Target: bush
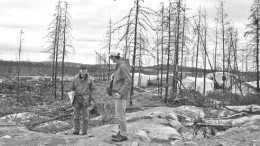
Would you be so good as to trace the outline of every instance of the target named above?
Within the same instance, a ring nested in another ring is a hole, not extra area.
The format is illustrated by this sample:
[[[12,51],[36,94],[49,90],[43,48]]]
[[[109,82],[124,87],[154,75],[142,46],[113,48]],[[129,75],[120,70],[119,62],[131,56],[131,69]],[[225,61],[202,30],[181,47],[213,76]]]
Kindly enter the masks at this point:
[[[236,98],[240,99],[239,100],[240,105],[245,105],[256,104],[260,104],[260,100],[258,96],[257,95],[249,94],[248,95],[241,97],[243,96],[238,96],[238,94]]]
[[[239,95],[230,93],[224,93],[217,91],[213,91],[215,92],[210,93],[205,97],[209,99],[214,99],[219,101],[223,101],[224,103],[224,105],[247,105],[260,103],[260,102],[259,98],[255,95],[251,94],[244,96]]]

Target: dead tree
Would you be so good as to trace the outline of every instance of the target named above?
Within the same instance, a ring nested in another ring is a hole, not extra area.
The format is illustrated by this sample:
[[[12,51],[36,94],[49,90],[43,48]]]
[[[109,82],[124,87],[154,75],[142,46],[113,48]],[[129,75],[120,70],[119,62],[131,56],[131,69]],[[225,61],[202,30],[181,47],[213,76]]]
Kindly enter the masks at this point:
[[[162,3],[162,7],[157,13],[159,14],[157,22],[158,22],[156,30],[157,39],[156,46],[158,50],[156,51],[158,52],[157,56],[158,80],[158,96],[159,94],[162,99],[163,88],[163,84],[164,64],[164,56],[166,53],[164,52],[165,40],[166,27],[168,27],[165,25],[168,25],[166,19],[169,19],[163,14],[165,13],[164,9],[164,3]],[[160,73],[160,77],[159,75]]]
[[[65,16],[64,21],[63,36],[63,43],[62,58],[62,66],[61,81],[61,94],[62,92],[61,96],[61,100],[63,100],[64,96],[64,68],[65,64],[64,64],[66,49],[66,35],[67,19],[67,7],[68,5],[66,1],[65,6],[65,14],[64,18]]]
[[[186,41],[185,43],[185,41],[186,33],[185,35],[186,31],[185,32],[186,24],[186,4],[183,9],[183,20],[182,35],[182,39],[181,43],[182,41],[181,46],[181,65],[182,69],[181,70],[181,74],[179,82],[180,82],[180,86],[182,85],[183,71],[184,54],[184,49]],[[185,66],[186,68],[186,63]]]
[[[112,68],[110,60],[108,55],[103,56],[103,54],[110,54],[112,48],[117,49],[118,45],[119,44],[115,44],[115,42],[111,41],[116,39],[113,37],[116,30],[117,29],[113,30],[113,26],[111,18],[109,20],[108,29],[105,34],[105,36],[104,40],[105,44],[100,48],[100,55],[102,56],[98,56],[104,58],[105,60],[105,62],[103,62],[104,60],[102,59],[100,63],[102,62],[104,63],[105,71],[106,69],[105,73],[103,70],[101,74],[105,75],[103,76],[103,80],[106,80],[106,77],[108,81],[111,75],[112,70],[110,69]],[[122,58],[126,58],[123,56],[126,54],[120,54],[124,57]],[[105,63],[108,62],[107,64]],[[109,67],[106,67],[107,66]]]
[[[198,36],[197,39],[197,43],[196,58],[196,67],[195,82],[195,88],[194,86],[196,92],[197,80],[197,78],[198,74],[197,76],[198,70],[197,72],[198,64],[199,51],[200,45],[200,37],[201,33],[200,35],[201,31],[200,33],[201,29],[201,25],[200,27],[201,23],[201,8],[199,11],[199,17],[196,31]]]
[[[111,33],[112,29],[112,24],[111,19],[110,17],[109,26],[109,37],[108,42],[109,40],[108,45],[108,51],[110,55],[111,47],[111,37],[112,33],[111,35],[112,31]],[[108,59],[108,64],[109,62],[108,67],[108,81],[110,77],[110,71],[111,73],[110,66],[110,59]]]
[[[225,66],[225,32],[224,17],[224,1],[221,1],[220,4],[221,19],[222,33],[222,44],[223,56],[223,60],[222,58],[223,64],[222,64],[223,66],[222,68],[223,74],[222,78],[223,82],[223,92],[224,94],[225,86],[225,72],[224,74]]]
[[[61,14],[62,10],[60,5],[60,1],[59,0],[58,16],[57,14],[58,24],[56,27],[56,30],[57,34],[56,32],[57,37],[55,38],[57,38],[56,42],[55,46],[56,44],[55,50],[56,54],[55,55],[55,64],[54,79],[54,96],[56,100],[57,96],[57,82],[58,68],[59,64],[58,63],[59,54],[60,50],[60,46],[61,40],[60,41],[61,35]]]
[[[47,36],[47,37],[50,42],[50,46],[49,46],[47,51],[46,52],[51,54],[50,57],[52,61],[52,85],[54,86],[53,95],[54,93],[54,98],[57,98],[57,82],[58,64],[58,59],[60,52],[61,52],[59,48],[60,48],[61,44],[62,41],[59,39],[63,38],[60,36],[62,35],[61,30],[61,20],[62,22],[61,15],[62,10],[61,7],[61,2],[59,1],[57,6],[56,7],[55,19],[51,22],[49,28],[48,27],[49,32]]]
[[[203,18],[204,16],[204,83],[203,90],[203,94],[206,95],[206,68],[207,58],[206,54],[207,50],[207,13],[205,8],[204,14]]]
[[[217,17],[215,19],[216,23],[215,38],[215,42],[214,55],[213,54],[214,58],[214,70],[216,73],[217,69],[217,54],[218,50],[217,52],[218,46],[218,29],[219,17],[217,12]],[[215,82],[215,77],[214,79],[214,84]]]
[[[134,34],[134,47],[132,65],[132,81],[131,96],[132,94],[133,95],[134,84],[134,80],[135,66],[135,59],[136,51],[137,47],[136,49],[137,43],[137,32],[138,24],[139,8],[139,0],[137,0],[136,5],[136,10],[135,19]],[[130,99],[130,105],[132,105],[132,95]]]
[[[142,60],[141,62],[142,58],[142,52],[141,54],[142,48],[142,38],[140,33],[139,38],[139,56],[138,60],[139,58],[138,64],[139,62],[139,69],[138,82],[138,87],[141,87],[141,68]]]
[[[159,81],[160,77],[159,75],[160,73],[160,61],[159,52],[160,54],[159,50],[160,52],[159,46],[159,42],[158,33],[156,33],[156,63],[157,77],[156,82],[158,90],[157,89],[158,93],[157,91],[158,96],[157,94],[158,98],[160,94],[160,92],[162,89],[160,87],[160,82],[159,84],[160,79]]]
[[[106,31],[105,38],[104,40],[105,44],[102,48],[101,46],[100,53],[101,56],[99,57],[104,57],[104,59],[108,60],[108,64],[107,64],[108,66],[107,71],[104,72],[103,70],[102,73],[104,76],[103,75],[103,80],[105,80],[105,75],[109,81],[109,79],[111,74],[111,63],[109,58],[106,54],[106,56],[103,56],[102,50],[106,50],[104,51],[108,54],[110,54],[113,44],[112,43],[112,34],[115,32],[112,32],[112,21],[110,17],[109,21],[108,30]],[[100,63],[103,61],[102,59]]]
[[[227,20],[227,14],[225,13],[224,6],[224,0],[221,0],[220,3],[220,5],[218,9],[217,7],[218,12],[220,19],[219,17],[221,28],[220,26],[221,33],[222,49],[222,70],[223,74],[222,77],[223,85],[222,90],[223,88],[223,94],[225,91],[225,83],[226,79],[225,72],[225,61],[226,63],[225,56],[226,56],[225,53],[226,46],[225,43],[227,41],[226,34],[225,36],[227,27],[226,25],[230,24],[229,23]]]
[[[132,70],[131,68],[132,74],[132,84],[131,95],[134,95],[133,94],[134,78],[136,59],[136,52],[138,44],[138,34],[147,32],[149,28],[151,29],[153,28],[152,21],[154,15],[156,15],[154,11],[153,10],[146,7],[142,7],[140,4],[140,0],[136,0],[135,5],[130,11],[129,15],[123,18],[123,19],[116,23],[116,25],[120,25],[113,30],[112,32],[120,29],[126,27],[126,34],[123,34],[118,44],[124,39],[127,39],[128,37],[128,43],[127,41],[129,47],[127,50],[128,52],[132,52]],[[133,50],[130,50],[130,44],[133,43]],[[130,105],[132,105],[132,96],[130,98]],[[124,20],[127,20],[127,22],[122,25],[121,25]],[[133,12],[135,9],[135,13]],[[127,46],[127,43],[126,45],[123,46]]]
[[[254,43],[253,48],[254,48],[255,56],[256,73],[257,87],[258,95],[260,90],[259,83],[259,79],[260,81],[259,74],[259,30],[260,26],[259,21],[260,12],[259,8],[260,4],[259,5],[259,0],[254,0],[254,2],[251,7],[251,14],[249,18],[250,22],[251,23],[247,25],[248,30],[249,29],[245,34],[246,37],[250,37],[253,38],[249,41]],[[260,97],[259,98],[260,100]]]
[[[161,89],[160,94],[162,98],[162,94],[163,88],[162,88],[163,86],[163,72],[164,60],[163,62],[164,58],[164,50],[163,52],[164,48],[164,5],[162,5],[162,9],[161,16],[162,20],[161,18],[161,78],[160,85]]]
[[[174,73],[173,81],[173,85],[172,90],[173,88],[173,93],[177,94],[177,90],[178,76],[178,70],[179,54],[179,46],[180,30],[180,23],[181,7],[181,0],[178,0],[177,5],[177,17],[176,19],[177,23],[176,34],[175,49],[174,62],[173,75]]]
[[[169,80],[169,73],[170,57],[171,41],[171,30],[172,32],[171,27],[171,3],[169,3],[168,14],[168,23],[167,21],[168,25],[168,39],[167,54],[167,69],[166,78],[166,82],[165,97],[165,104],[167,101],[168,96]]]
[[[18,87],[17,100],[19,98],[20,88],[20,74],[21,66],[20,61],[21,63],[21,58],[22,44],[22,36],[24,32],[21,30],[20,33],[19,43],[18,56],[18,64],[17,77],[18,83],[17,81],[18,85]]]
[[[232,26],[231,25],[229,30],[230,40],[230,52],[229,56],[230,56],[229,60],[229,64],[230,72],[231,76],[234,77],[236,74],[238,78],[240,81],[241,79],[238,69],[237,58],[237,42],[238,40],[237,35],[237,31],[234,31],[235,28]],[[240,90],[241,93],[242,91],[242,87],[241,89],[242,85],[241,87],[242,84],[235,81],[237,80],[233,79],[235,78],[231,78],[231,90],[235,84],[235,86],[238,86],[234,83],[237,83]],[[232,67],[232,62],[233,60],[233,65]],[[231,93],[231,97],[232,99],[232,95]],[[232,56],[232,59],[231,58]]]
[[[70,31],[72,27],[71,28],[70,18],[68,14],[68,6],[67,2],[65,2],[65,6],[64,13],[63,22],[62,20],[63,24],[62,23],[63,27],[63,41],[62,58],[62,65],[61,82],[61,100],[65,99],[64,98],[64,83],[65,67],[65,58],[70,52],[74,52],[74,49],[72,45],[71,40],[72,39]],[[73,49],[71,50],[73,51],[69,51],[69,48]]]

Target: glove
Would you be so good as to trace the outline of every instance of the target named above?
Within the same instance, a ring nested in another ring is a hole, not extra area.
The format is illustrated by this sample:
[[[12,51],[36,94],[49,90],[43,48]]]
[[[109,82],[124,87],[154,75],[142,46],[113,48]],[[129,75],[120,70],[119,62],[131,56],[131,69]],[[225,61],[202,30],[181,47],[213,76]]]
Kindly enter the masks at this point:
[[[114,96],[116,99],[120,99],[121,97],[122,96],[118,93],[115,93]]]
[[[112,73],[110,77],[111,82],[112,81],[114,77],[114,73]]]
[[[90,101],[90,106],[88,107],[90,110],[94,108],[95,104],[93,100]]]

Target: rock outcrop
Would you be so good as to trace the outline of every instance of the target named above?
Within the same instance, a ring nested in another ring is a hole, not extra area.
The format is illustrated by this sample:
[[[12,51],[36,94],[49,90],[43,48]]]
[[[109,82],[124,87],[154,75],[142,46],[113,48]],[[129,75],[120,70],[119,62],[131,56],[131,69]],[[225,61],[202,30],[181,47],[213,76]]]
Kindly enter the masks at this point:
[[[231,144],[236,145],[237,141],[231,138],[227,140],[227,137],[246,132],[251,132],[255,133],[251,144],[260,144],[259,137],[260,119],[260,115],[246,116],[234,119],[228,119],[232,127],[226,131],[219,131],[215,134],[219,137],[214,140],[214,137],[206,139],[197,139],[189,138],[186,133],[190,132],[192,137],[191,129],[187,129],[180,121],[180,115],[184,115],[182,118],[189,117],[191,118],[186,120],[191,122],[195,117],[206,118],[202,108],[191,106],[182,106],[177,108],[165,107],[157,107],[142,111],[127,114],[128,128],[128,136],[129,140],[119,143],[115,143],[111,141],[111,135],[117,133],[118,129],[118,124],[105,125],[93,128],[88,131],[88,135],[82,136],[83,135],[76,136],[71,134],[71,130],[65,131],[58,134],[49,134],[31,131],[21,124],[18,124],[10,118],[0,118],[0,146],[31,146],[40,145],[79,146],[83,145],[92,146],[114,146],[118,145],[129,146],[138,146],[147,145],[151,146],[166,145],[214,145],[218,144],[227,145]],[[50,124],[44,123],[47,125],[60,124],[59,120]],[[43,128],[45,124],[37,126]]]

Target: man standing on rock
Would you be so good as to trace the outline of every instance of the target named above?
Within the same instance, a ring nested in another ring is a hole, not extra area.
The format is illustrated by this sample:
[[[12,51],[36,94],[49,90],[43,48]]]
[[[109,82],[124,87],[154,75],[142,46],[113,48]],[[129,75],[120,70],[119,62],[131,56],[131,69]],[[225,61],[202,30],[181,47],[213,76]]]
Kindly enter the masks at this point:
[[[121,58],[120,53],[115,51],[116,52],[111,52],[109,57],[115,64],[116,62],[116,69],[112,76],[113,80],[112,94],[115,99],[115,113],[119,123],[119,131],[116,135],[112,135],[112,141],[117,142],[119,142],[127,140],[127,131],[126,112],[126,103],[130,98],[130,93],[132,82],[131,83],[130,66],[126,59]]]
[[[87,71],[87,67],[85,65],[81,65],[79,69],[79,73],[72,82],[71,85],[70,89],[73,91],[75,91],[75,97],[73,103],[72,103],[74,107],[74,130],[73,134],[78,135],[79,135],[80,127],[80,120],[81,112],[83,117],[82,135],[86,135],[87,133],[89,121],[89,108],[87,107],[91,106],[91,105],[93,98],[92,93],[95,88],[94,82],[92,78],[89,75]]]

